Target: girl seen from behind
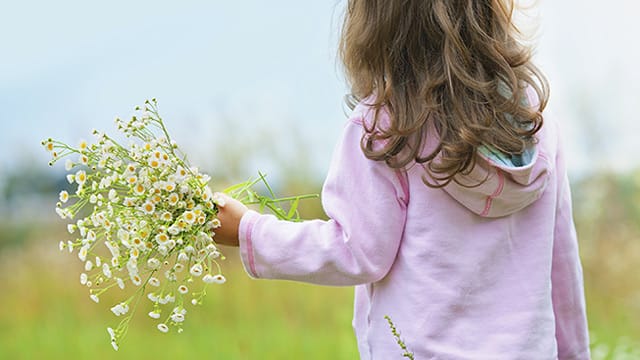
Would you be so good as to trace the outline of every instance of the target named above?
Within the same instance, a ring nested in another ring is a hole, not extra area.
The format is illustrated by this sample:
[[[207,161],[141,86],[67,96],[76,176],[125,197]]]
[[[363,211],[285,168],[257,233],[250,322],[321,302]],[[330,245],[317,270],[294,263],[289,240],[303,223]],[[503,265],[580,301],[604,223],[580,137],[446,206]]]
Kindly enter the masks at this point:
[[[339,49],[352,92],[352,110],[334,154],[322,192],[322,202],[329,221],[284,222],[268,215],[260,215],[229,198],[219,214],[222,225],[215,237],[218,243],[238,246],[246,270],[253,278],[293,280],[325,285],[355,286],[354,327],[361,359],[394,359],[403,357],[383,316],[390,315],[416,359],[589,359],[589,349],[582,274],[572,216],[569,184],[556,120],[543,114],[549,95],[546,79],[532,63],[530,50],[519,41],[512,20],[514,1],[501,0],[349,0]]]

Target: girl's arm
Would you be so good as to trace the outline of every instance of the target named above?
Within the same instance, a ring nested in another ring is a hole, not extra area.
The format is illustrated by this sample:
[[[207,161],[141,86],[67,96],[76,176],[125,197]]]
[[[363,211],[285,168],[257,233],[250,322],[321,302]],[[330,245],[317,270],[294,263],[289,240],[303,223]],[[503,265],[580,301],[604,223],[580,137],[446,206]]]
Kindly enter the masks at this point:
[[[582,268],[580,262],[576,232],[572,216],[571,195],[563,156],[559,146],[557,162],[558,188],[558,204],[556,214],[556,221],[553,250],[552,273],[552,297],[556,323],[556,338],[558,345],[558,360],[589,359],[589,342],[584,293]]]
[[[364,130],[359,123],[349,122],[337,147],[322,193],[323,206],[330,220],[326,221],[315,220],[296,223],[277,220],[274,216],[262,215],[250,210],[245,212],[239,225],[239,241],[242,260],[247,272],[254,278],[286,279],[326,285],[352,285],[375,282],[383,278],[388,272],[395,259],[404,229],[406,212],[406,177],[385,164],[367,159],[360,148],[360,140]]]

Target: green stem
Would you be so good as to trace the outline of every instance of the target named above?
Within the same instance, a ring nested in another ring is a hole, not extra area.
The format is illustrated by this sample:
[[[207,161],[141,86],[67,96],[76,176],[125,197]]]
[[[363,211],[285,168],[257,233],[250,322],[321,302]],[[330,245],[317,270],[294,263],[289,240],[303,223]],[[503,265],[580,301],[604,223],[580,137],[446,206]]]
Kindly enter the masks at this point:
[[[406,345],[402,339],[401,340],[400,334],[391,319],[388,315],[383,316],[387,321],[393,335],[396,340],[397,343],[403,351],[403,352],[402,356],[410,359],[411,360],[415,360],[414,358],[414,354],[408,350],[407,346]]]

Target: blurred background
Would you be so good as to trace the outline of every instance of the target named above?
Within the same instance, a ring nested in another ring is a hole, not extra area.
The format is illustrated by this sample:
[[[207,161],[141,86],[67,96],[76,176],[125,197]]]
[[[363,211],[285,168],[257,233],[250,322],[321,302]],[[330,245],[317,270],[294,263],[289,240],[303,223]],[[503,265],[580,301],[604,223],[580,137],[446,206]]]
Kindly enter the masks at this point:
[[[138,1],[93,2],[70,0],[52,2],[26,0],[0,3],[0,254],[0,359],[117,358],[171,358],[203,355],[213,359],[357,359],[357,352],[351,329],[352,290],[279,282],[252,281],[246,276],[233,250],[228,249],[225,267],[228,283],[212,289],[202,308],[192,309],[183,334],[163,335],[153,329],[153,321],[140,314],[117,355],[109,346],[106,325],[116,325],[108,299],[95,305],[77,280],[82,265],[75,256],[57,252],[58,241],[66,239],[65,225],[52,210],[64,181],[62,165],[48,168],[49,155],[40,147],[40,140],[51,137],[73,144],[89,137],[92,127],[114,134],[113,118],[131,116],[134,106],[156,96],[169,130],[192,161],[213,176],[215,189],[244,180],[260,170],[266,172],[280,195],[319,192],[335,142],[346,118],[343,97],[347,92],[335,53],[345,1]],[[636,45],[640,31],[636,15],[640,6],[632,0],[611,0],[605,5],[599,0],[538,1],[517,19],[525,32],[535,34],[536,60],[549,77],[553,91],[549,112],[558,119],[563,129],[573,187],[575,218],[580,240],[594,359],[640,359],[640,296],[638,269],[640,262],[640,162],[636,156],[640,141],[640,126],[636,111],[640,98],[640,48]],[[307,201],[301,210],[306,218],[324,216],[317,201]]]

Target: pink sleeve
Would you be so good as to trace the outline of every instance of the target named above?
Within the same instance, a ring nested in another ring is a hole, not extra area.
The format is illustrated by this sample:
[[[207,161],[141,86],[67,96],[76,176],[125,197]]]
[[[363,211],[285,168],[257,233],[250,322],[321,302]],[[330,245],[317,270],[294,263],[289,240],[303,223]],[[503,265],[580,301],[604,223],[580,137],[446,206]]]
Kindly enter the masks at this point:
[[[261,215],[253,211],[247,212],[242,218],[239,230],[241,258],[247,272],[254,278],[285,279],[327,285],[354,285],[374,282],[383,278],[388,272],[396,256],[404,229],[406,210],[406,177],[387,167],[384,162],[376,162],[366,158],[360,148],[360,139],[363,133],[362,125],[349,121],[335,151],[327,178],[323,187],[322,196],[323,207],[330,219],[326,221],[314,220],[296,223],[281,221],[270,215]]]
[[[556,323],[556,338],[558,346],[558,360],[564,360],[589,359],[589,339],[583,283],[583,275],[579,255],[577,238],[572,215],[571,196],[563,155],[559,146],[557,164],[558,186],[558,205],[556,215],[556,224],[554,238],[552,268],[552,297]]]

